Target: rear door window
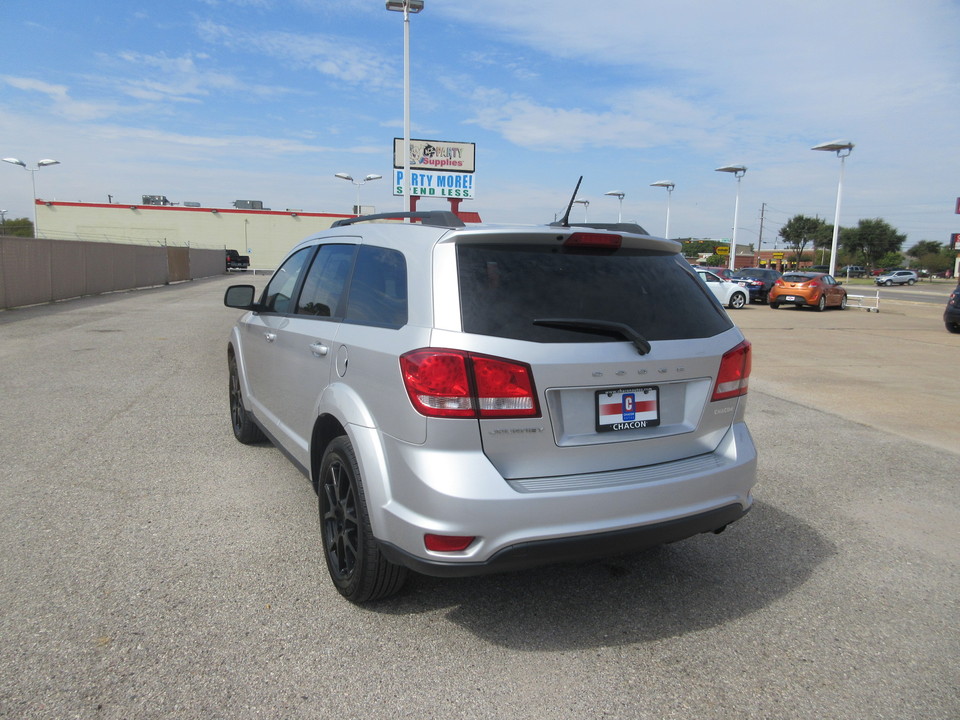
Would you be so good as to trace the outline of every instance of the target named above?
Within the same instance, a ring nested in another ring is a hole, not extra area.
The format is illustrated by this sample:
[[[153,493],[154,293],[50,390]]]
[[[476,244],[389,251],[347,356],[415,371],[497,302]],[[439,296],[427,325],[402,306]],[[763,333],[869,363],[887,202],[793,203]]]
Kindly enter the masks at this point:
[[[461,311],[464,332],[541,342],[573,342],[622,341],[622,337],[606,337],[574,330],[534,325],[534,319],[573,319],[625,323],[649,341],[710,337],[731,328],[732,322],[683,257],[671,253],[631,249],[612,251],[583,251],[543,245],[461,244],[457,250]]]
[[[353,276],[351,281],[344,322],[394,328],[402,327],[407,321],[407,277],[405,260],[402,254],[395,250],[365,245],[360,247]]]

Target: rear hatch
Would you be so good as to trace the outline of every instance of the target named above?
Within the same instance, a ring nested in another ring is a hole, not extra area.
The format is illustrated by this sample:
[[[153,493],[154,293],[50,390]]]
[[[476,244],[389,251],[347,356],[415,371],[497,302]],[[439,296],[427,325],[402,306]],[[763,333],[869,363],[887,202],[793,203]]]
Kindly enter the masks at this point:
[[[678,251],[679,244],[641,236],[563,228],[549,232],[474,234],[457,238],[455,251],[462,333],[435,333],[434,346],[452,346],[529,365],[538,412],[524,417],[495,417],[478,420],[485,453],[506,479],[537,478],[610,471],[679,461],[713,452],[741,413],[741,388],[715,395],[722,364],[728,374],[741,372],[749,353],[742,350],[728,354],[744,341],[742,335]]]

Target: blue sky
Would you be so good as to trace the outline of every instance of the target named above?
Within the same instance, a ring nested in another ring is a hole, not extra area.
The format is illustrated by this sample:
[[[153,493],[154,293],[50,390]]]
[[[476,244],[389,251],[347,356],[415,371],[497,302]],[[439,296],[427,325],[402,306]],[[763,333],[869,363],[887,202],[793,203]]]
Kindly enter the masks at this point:
[[[424,12],[411,17],[412,137],[476,143],[476,199],[463,204],[490,222],[543,223],[561,213],[580,174],[584,179],[573,220],[616,221],[618,202],[605,191],[624,191],[623,217],[662,235],[668,194],[650,182],[672,180],[671,235],[722,238],[731,235],[736,189],[734,177],[713,170],[728,163],[748,166],[740,188],[739,243],[758,242],[769,247],[781,225],[798,212],[833,220],[840,164],[834,154],[809,151],[815,144],[842,138],[857,144],[846,163],[841,225],[880,216],[908,236],[907,246],[921,240],[947,241],[960,227],[954,208],[960,192],[960,6],[955,0],[712,0],[593,0],[427,0]],[[334,173],[385,175],[362,188],[362,202],[380,211],[400,209],[402,201],[391,194],[392,138],[402,136],[402,14],[386,11],[383,0],[203,0],[142,3],[135,0],[4,0],[0,5],[0,155],[34,162],[49,157],[62,163],[36,173],[38,197],[66,201],[134,203],[145,193],[226,208],[236,199],[257,199],[273,209],[350,212],[357,190]],[[0,167],[0,207],[11,217],[32,216],[30,174],[4,163]],[[420,207],[446,209],[446,201],[432,200]]]

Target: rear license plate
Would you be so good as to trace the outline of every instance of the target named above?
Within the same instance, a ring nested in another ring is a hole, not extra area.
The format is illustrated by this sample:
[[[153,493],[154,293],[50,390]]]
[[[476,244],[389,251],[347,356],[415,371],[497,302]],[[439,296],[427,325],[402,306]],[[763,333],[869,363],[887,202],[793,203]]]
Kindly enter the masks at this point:
[[[790,295],[786,295],[784,299],[787,301],[795,301],[796,299],[794,296]]]
[[[635,388],[622,388],[596,391],[596,432],[620,431],[658,426],[660,422],[659,413],[659,392],[657,387],[639,387]]]

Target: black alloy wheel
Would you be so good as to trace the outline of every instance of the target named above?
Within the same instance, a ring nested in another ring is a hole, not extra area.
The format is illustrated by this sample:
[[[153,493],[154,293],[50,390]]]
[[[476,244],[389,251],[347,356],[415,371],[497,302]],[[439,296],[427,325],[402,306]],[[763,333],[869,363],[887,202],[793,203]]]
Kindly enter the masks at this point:
[[[348,438],[340,436],[331,441],[323,457],[319,472],[318,488],[322,543],[329,574],[338,592],[353,603],[361,603],[387,597],[399,591],[405,582],[407,570],[388,561],[382,554],[371,530],[359,468],[354,450]]]
[[[229,388],[229,403],[232,428],[236,439],[243,444],[251,444],[264,441],[266,437],[250,416],[249,412],[244,407],[242,391],[236,359],[231,352],[228,356]]]

